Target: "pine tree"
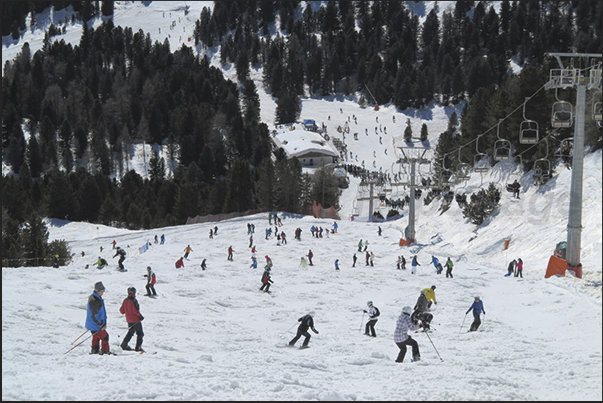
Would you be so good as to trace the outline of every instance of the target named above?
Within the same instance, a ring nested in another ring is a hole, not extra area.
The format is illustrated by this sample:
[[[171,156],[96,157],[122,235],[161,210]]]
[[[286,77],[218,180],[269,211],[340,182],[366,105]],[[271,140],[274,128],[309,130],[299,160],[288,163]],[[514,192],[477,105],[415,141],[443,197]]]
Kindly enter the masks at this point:
[[[411,123],[410,119],[407,119],[407,127],[405,128],[404,135],[404,141],[407,142],[412,142],[412,130]]]
[[[421,128],[421,132],[420,137],[422,142],[424,142],[428,140],[428,129],[426,124],[424,123],[423,123]]]

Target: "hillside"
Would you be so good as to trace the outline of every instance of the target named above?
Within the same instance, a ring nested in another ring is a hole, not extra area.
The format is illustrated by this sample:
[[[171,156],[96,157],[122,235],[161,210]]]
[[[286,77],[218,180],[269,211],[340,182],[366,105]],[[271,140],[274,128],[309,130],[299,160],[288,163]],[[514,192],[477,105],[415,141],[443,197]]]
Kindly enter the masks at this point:
[[[547,262],[557,243],[566,239],[571,172],[556,160],[552,179],[540,187],[513,162],[499,162],[489,173],[473,174],[469,180],[451,187],[456,194],[473,193],[493,182],[502,191],[501,205],[485,223],[477,227],[464,218],[456,201],[443,213],[438,199],[427,205],[417,201],[416,244],[401,248],[398,243],[408,222],[408,207],[399,220],[380,224],[349,220],[353,214],[368,215],[368,203],[356,200],[364,192],[357,177],[342,193],[338,233],[315,238],[309,232],[313,225],[329,230],[334,220],[279,213],[288,242],[278,247],[275,238],[264,239],[269,226],[267,213],[212,223],[133,230],[83,222],[46,218],[50,240],[66,240],[74,256],[66,267],[2,267],[2,400],[392,400],[532,400],[551,401],[603,400],[602,301],[603,267],[602,198],[603,154],[600,149],[585,156],[581,257],[585,278],[561,277],[544,278]],[[357,97],[302,97],[300,118],[326,124],[329,137],[343,139],[336,129],[348,122],[352,133],[344,139],[353,157],[346,162],[395,174],[401,138],[409,118],[416,139],[423,123],[427,125],[432,149],[453,111],[460,115],[463,105],[447,108],[434,103],[423,109],[399,109],[389,103],[378,110],[359,107]],[[137,287],[145,334],[143,348],[151,354],[113,357],[90,355],[90,340],[66,354],[84,328],[87,299],[97,281],[104,282],[111,350],[117,353],[128,326],[119,309],[129,286]],[[173,51],[183,43],[170,29],[187,33],[204,6],[213,7],[213,2],[116,2],[114,22],[144,29],[160,42],[167,38]],[[420,346],[422,361],[410,363],[410,352],[402,365],[394,362],[399,351],[393,340],[396,321],[404,305],[413,307],[422,288],[437,285],[432,334],[410,333]],[[257,83],[262,122],[275,128],[276,98],[262,85],[262,69],[250,70],[250,77]],[[283,348],[295,334],[298,318],[314,310],[316,327],[307,350]],[[25,40],[34,52],[43,46],[43,31],[29,29],[18,42],[3,37],[3,63],[17,54]],[[366,302],[371,299],[381,312],[375,339],[364,336]],[[465,315],[476,294],[483,300],[486,314],[478,332],[467,333],[473,315]],[[274,261],[272,295],[258,291],[266,254]],[[422,22],[437,3],[441,13],[455,2],[408,2]],[[221,64],[217,47],[203,50],[228,79],[236,80],[236,67]],[[144,297],[147,265],[157,273],[158,299]],[[142,178],[148,178],[148,164],[138,144],[130,165]],[[453,279],[437,274],[430,262],[435,255],[443,264],[449,256],[454,263]],[[251,269],[247,223],[254,223],[258,270]],[[117,272],[112,241],[127,250],[126,272]],[[521,257],[524,262],[523,278],[505,277],[508,262]],[[71,43],[79,43],[82,26],[75,22],[61,37]],[[37,15],[41,29],[66,18],[66,14]],[[375,255],[374,267],[366,266],[364,253],[356,250],[361,238]],[[521,199],[515,200],[503,187],[516,179],[521,183]],[[173,266],[188,244],[193,250],[182,270]],[[312,249],[314,266],[303,268],[299,260]],[[411,274],[410,259],[417,254],[420,265],[417,274]],[[396,270],[396,260],[402,254],[407,260],[407,270]],[[99,255],[110,263],[99,271],[93,265]],[[393,188],[387,197],[403,197],[408,190]],[[233,262],[226,260],[229,245],[235,250]],[[155,235],[167,238],[164,246],[153,242]],[[301,241],[294,239],[295,228],[302,228]],[[218,234],[209,240],[209,230],[218,226]],[[341,271],[334,271],[334,259],[339,259]],[[207,271],[200,270],[201,260],[207,259]],[[383,215],[390,209],[375,204]],[[3,158],[3,175],[10,171]],[[149,240],[149,251],[139,250]],[[359,259],[351,268],[354,253]],[[185,17],[183,5],[191,8]],[[505,251],[504,240],[511,240]]]
[[[377,224],[339,221],[338,233],[316,239],[309,234],[312,224],[328,229],[333,221],[283,216],[281,231],[288,233],[288,245],[277,246],[274,238],[263,239],[268,223],[266,214],[219,222],[136,232],[82,223],[49,221],[51,239],[66,239],[76,256],[69,266],[59,268],[3,268],[2,288],[3,322],[3,400],[61,399],[134,400],[424,400],[597,400],[601,398],[601,151],[587,158],[583,244],[584,281],[570,277],[543,279],[545,267],[555,242],[564,239],[569,175],[562,171],[545,191],[530,187],[519,202],[503,195],[503,206],[492,220],[478,229],[465,222],[455,206],[440,216],[434,203],[418,210],[417,244],[403,249],[397,246],[405,219],[382,225],[383,235],[377,236]],[[63,356],[83,329],[86,299],[96,281],[105,283],[111,349],[117,352],[127,324],[117,311],[129,285],[138,289],[145,334],[143,348],[157,355],[121,357],[88,356],[88,342]],[[413,306],[421,289],[436,284],[437,306],[432,307],[434,332],[429,335],[411,334],[420,344],[422,362],[395,364],[397,348],[392,339],[396,319],[404,305]],[[272,295],[259,292],[261,269],[251,270],[246,223],[256,224],[254,239],[261,268],[266,254],[274,261]],[[297,318],[314,309],[317,334],[312,336],[309,350],[280,348],[293,337]],[[478,333],[466,334],[471,318],[464,315],[476,293],[482,297],[487,314]],[[363,335],[365,301],[372,300],[381,311],[376,340]],[[143,297],[145,267],[150,265],[157,274],[158,299]],[[443,261],[449,256],[454,260],[453,280],[437,274],[429,262],[433,254]],[[418,274],[395,269],[398,255],[418,255]],[[116,272],[111,241],[128,249],[125,273]],[[525,261],[524,278],[505,277],[507,260],[520,257]],[[375,267],[367,267],[356,246],[359,240],[369,241],[369,250],[375,253]],[[182,270],[173,267],[188,243],[194,249]],[[98,254],[108,259],[110,266],[102,270],[83,268],[94,263]],[[311,248],[315,266],[303,269],[298,262]],[[154,235],[166,235],[166,245],[154,245]],[[233,245],[234,262],[226,261],[227,247]],[[150,249],[141,255],[137,249],[149,239]],[[301,242],[292,238],[297,227],[302,228]],[[208,239],[209,229],[220,228],[214,239]],[[510,249],[503,251],[503,239],[511,238]],[[334,271],[334,259],[340,259],[341,271]],[[360,257],[355,268],[351,267],[353,253]],[[207,259],[208,270],[198,268],[202,259]],[[98,377],[100,359],[104,376]]]

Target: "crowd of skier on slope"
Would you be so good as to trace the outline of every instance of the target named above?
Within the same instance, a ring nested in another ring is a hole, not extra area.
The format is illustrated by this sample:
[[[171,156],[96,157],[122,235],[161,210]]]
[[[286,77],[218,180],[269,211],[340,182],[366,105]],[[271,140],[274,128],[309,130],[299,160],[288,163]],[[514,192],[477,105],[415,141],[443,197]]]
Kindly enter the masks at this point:
[[[412,361],[420,360],[419,344],[407,333],[421,329],[426,332],[431,330],[430,322],[434,319],[431,310],[432,304],[437,304],[435,293],[436,285],[420,290],[420,294],[414,307],[405,306],[399,316],[394,333],[394,341],[400,350],[396,362],[403,362],[408,346],[412,348]],[[91,354],[111,354],[108,341],[109,336],[106,330],[107,322],[107,314],[102,296],[105,290],[103,282],[97,282],[88,300],[86,324],[86,329],[91,332],[92,340]],[[138,335],[134,351],[145,352],[142,348],[143,335],[142,324],[143,319],[136,296],[136,290],[133,286],[127,288],[127,296],[124,300],[119,312],[125,315],[128,326],[128,331],[120,346],[124,351],[132,350],[128,345],[133,335]],[[318,334],[314,326],[314,312],[310,312],[298,319],[300,323],[295,337],[288,343],[291,347],[304,335],[303,348],[307,348],[310,338],[309,329]],[[365,327],[365,336],[377,337],[375,327],[381,312],[371,301],[367,301],[367,309],[362,312],[369,315]],[[469,332],[477,331],[481,323],[480,316],[486,312],[479,296],[475,296],[474,301],[465,314],[473,311],[474,320],[470,327]],[[271,277],[273,263],[270,257],[265,255],[266,262],[261,278],[260,290],[270,294],[270,286],[274,283]],[[155,290],[156,276],[149,265],[147,271],[146,296],[153,297],[157,295]],[[366,266],[373,266],[374,254],[368,250],[369,242],[360,240],[358,247],[358,252],[366,252]],[[123,264],[127,253],[113,241],[114,257],[119,256],[118,270],[125,271]],[[517,259],[509,264],[507,277],[515,272],[515,276],[522,276],[522,259]],[[275,237],[281,242],[282,238],[278,234],[278,228],[283,224],[277,214],[269,215],[269,224],[276,223]],[[175,264],[176,268],[184,267],[183,260],[188,258],[193,249],[187,245],[181,258]],[[250,243],[252,264],[250,268],[257,269],[256,247],[251,239]],[[452,271],[454,265],[449,256],[445,264],[447,278],[453,278]],[[437,257],[432,256],[432,262],[437,274],[442,274],[443,268]],[[307,267],[306,256],[311,267],[313,254],[310,249],[308,254],[301,258],[300,266]],[[416,274],[417,266],[421,266],[416,255],[411,258],[411,274]],[[406,259],[402,256],[398,256],[396,269],[406,270]],[[322,238],[323,229],[313,226],[310,231],[313,237]],[[101,256],[95,264],[100,270],[109,264]],[[255,228],[255,224],[247,224],[248,233],[252,238]],[[230,245],[227,260],[232,261],[234,251]],[[216,225],[210,232],[210,239],[219,232]],[[207,268],[206,259],[203,259],[200,266],[203,271]],[[299,227],[296,231],[296,239],[301,240],[301,230]],[[337,233],[338,225],[335,221],[331,233]],[[339,271],[339,259],[335,259],[335,269]],[[357,257],[354,253],[352,267],[355,267]],[[165,244],[165,236],[161,235],[161,244]],[[380,226],[378,236],[382,233]],[[157,235],[154,243],[158,243]]]

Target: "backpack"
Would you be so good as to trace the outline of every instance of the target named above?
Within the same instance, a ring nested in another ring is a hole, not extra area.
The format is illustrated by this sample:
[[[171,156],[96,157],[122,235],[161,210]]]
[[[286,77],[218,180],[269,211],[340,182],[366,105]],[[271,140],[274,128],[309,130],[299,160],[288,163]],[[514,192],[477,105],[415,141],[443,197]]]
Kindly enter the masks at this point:
[[[376,317],[380,316],[380,312],[378,308],[375,306],[374,306],[376,313],[374,317]]]

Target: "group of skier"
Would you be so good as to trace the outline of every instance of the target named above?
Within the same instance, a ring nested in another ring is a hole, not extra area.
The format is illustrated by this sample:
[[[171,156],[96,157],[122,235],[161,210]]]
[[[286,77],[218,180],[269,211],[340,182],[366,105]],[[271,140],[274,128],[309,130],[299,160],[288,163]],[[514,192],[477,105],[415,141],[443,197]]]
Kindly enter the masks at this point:
[[[517,277],[523,278],[523,262],[521,258],[516,259],[518,260],[512,260],[509,264],[507,270],[508,270],[507,274],[504,275],[507,277],[513,275]]]
[[[413,310],[408,306],[404,307],[397,320],[393,339],[400,350],[396,362],[403,362],[409,345],[412,349],[412,361],[420,360],[419,344],[407,333],[421,328],[425,331],[431,330],[430,322],[434,319],[431,310],[432,304],[437,305],[435,294],[436,285],[422,289]],[[102,282],[97,282],[88,302],[86,328],[93,334],[91,353],[109,354],[109,336],[106,330],[107,316],[102,296],[105,290]],[[128,295],[123,302],[119,312],[125,315],[129,331],[121,344],[122,350],[131,350],[128,344],[134,334],[138,335],[134,350],[142,352],[143,331],[141,322],[144,318],[140,313],[135,288],[130,286],[127,290]],[[314,313],[310,312],[298,319],[299,323],[296,336],[288,343],[291,347],[304,335],[303,348],[308,347],[310,336],[308,329],[318,334],[314,326]],[[365,335],[377,338],[375,328],[381,311],[369,300],[363,313],[368,314],[368,320],[365,326]],[[466,314],[473,311],[474,319],[469,331],[476,331],[481,324],[480,315],[485,313],[482,302],[478,295]],[[269,293],[272,282],[271,273],[273,265],[271,258],[266,254],[266,264],[262,273],[260,290]],[[156,277],[149,265],[146,273],[147,282],[146,286],[147,296],[157,296],[155,289]],[[366,266],[373,266],[374,253],[368,251],[368,241],[359,240],[358,252],[366,252]],[[122,270],[126,254],[124,250],[116,245],[114,240],[115,257],[120,256],[119,265]],[[186,259],[193,250],[189,244],[184,250],[184,257],[177,262],[176,267],[184,267],[183,259]],[[432,256],[432,262],[437,274],[441,274],[443,268],[437,257]],[[250,248],[252,248],[252,268],[257,268],[256,248],[250,239]],[[446,262],[446,277],[452,277],[453,263],[449,256]],[[417,266],[421,266],[415,254],[411,260],[412,274],[416,274]],[[400,255],[397,260],[397,269],[406,269],[406,259]],[[521,275],[521,260],[510,262],[517,271],[515,275]],[[275,213],[274,217],[269,217],[270,223],[274,218],[277,234],[279,225],[283,225]],[[301,259],[304,264],[306,256],[311,266],[313,255],[311,248],[307,255]],[[107,261],[99,256],[99,260],[95,264],[101,268],[107,265]],[[310,230],[314,237],[320,237],[320,228],[314,227]],[[228,260],[233,261],[233,249],[231,245],[228,249]],[[253,234],[254,226],[247,224],[249,234]],[[206,267],[206,259],[202,260],[201,267],[204,271]],[[332,233],[337,233],[337,223],[334,222]],[[335,269],[339,270],[339,259],[335,259]],[[354,253],[352,267],[355,267],[357,257]],[[297,228],[296,239],[301,233],[301,229]],[[218,233],[216,227],[213,235]],[[162,244],[164,239],[162,234]]]

